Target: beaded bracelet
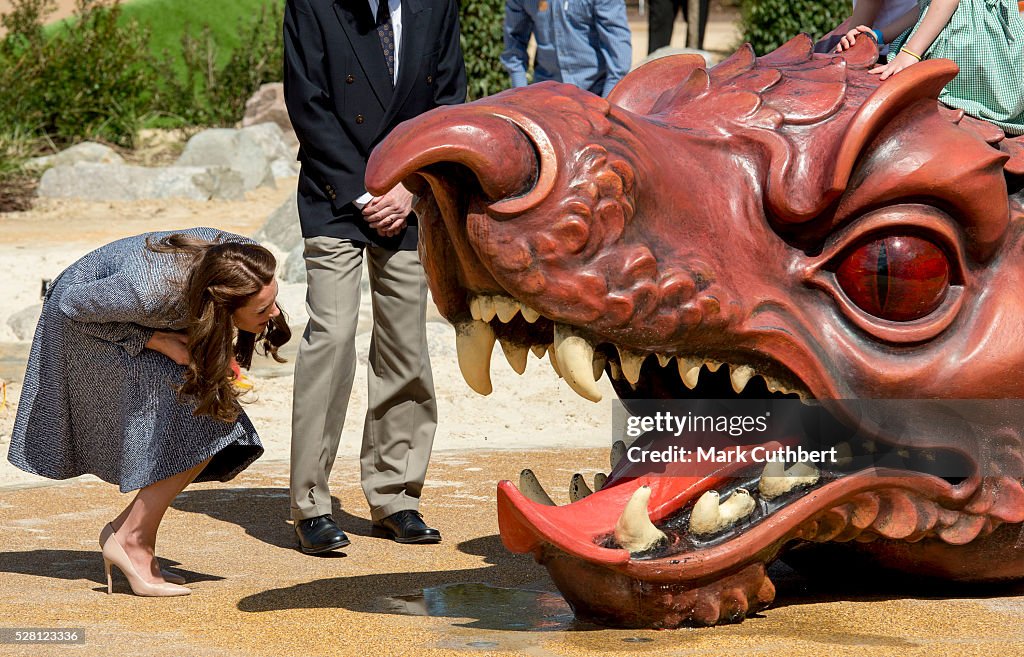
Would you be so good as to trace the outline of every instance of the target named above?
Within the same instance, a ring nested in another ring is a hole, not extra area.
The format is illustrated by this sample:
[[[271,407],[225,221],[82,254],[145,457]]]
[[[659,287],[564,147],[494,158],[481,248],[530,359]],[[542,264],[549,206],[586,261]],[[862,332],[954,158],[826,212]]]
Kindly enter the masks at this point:
[[[911,51],[905,47],[901,47],[899,52],[907,54],[919,61],[923,60],[921,56]]]

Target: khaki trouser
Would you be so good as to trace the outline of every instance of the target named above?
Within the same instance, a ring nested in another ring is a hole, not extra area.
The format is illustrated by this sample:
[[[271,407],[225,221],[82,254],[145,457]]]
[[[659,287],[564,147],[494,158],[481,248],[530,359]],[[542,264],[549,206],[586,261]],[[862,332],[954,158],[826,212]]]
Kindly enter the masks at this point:
[[[291,454],[291,516],[297,520],[333,513],[328,481],[340,442],[356,366],[355,338],[360,302],[360,279],[363,256],[367,255],[374,320],[368,362],[368,399],[360,458],[361,482],[374,522],[401,510],[416,510],[421,495],[437,421],[437,413],[425,331],[426,282],[416,251],[394,251],[337,238],[317,237],[306,239],[304,252],[308,281],[307,306],[310,319],[299,347],[295,370]]]

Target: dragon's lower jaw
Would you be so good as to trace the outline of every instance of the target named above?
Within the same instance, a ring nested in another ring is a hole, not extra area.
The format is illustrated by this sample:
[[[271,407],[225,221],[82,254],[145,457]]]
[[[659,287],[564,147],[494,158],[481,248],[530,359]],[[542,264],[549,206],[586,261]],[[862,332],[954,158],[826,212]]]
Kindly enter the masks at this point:
[[[1024,556],[1016,545],[1024,510],[1024,491],[1015,479],[995,477],[952,484],[936,477],[903,471],[876,470],[840,476],[822,484],[796,488],[767,502],[761,500],[754,512],[714,533],[697,536],[691,532],[696,501],[717,488],[723,498],[742,486],[756,491],[758,482],[746,476],[739,465],[711,470],[696,476],[632,476],[627,468],[616,468],[602,489],[567,506],[553,506],[529,499],[508,480],[498,485],[498,515],[503,542],[513,552],[532,553],[547,569],[579,618],[613,626],[662,628],[737,622],[771,604],[775,592],[766,568],[790,543],[801,542],[854,545],[889,569],[916,575],[975,581],[1020,577],[1024,572]],[[616,529],[630,501],[643,487],[650,487],[649,519],[667,534],[664,542],[645,552],[633,553],[616,545]],[[533,484],[528,476],[522,485],[534,497]]]

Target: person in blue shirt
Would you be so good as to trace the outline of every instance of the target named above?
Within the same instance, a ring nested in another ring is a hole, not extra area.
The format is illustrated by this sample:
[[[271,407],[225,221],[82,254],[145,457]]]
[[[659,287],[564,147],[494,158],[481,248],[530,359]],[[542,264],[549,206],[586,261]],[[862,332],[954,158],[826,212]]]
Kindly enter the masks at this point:
[[[537,46],[532,82],[551,80],[572,84],[600,96],[607,96],[615,85],[630,69],[632,56],[631,37],[624,0],[507,0],[504,30],[504,51],[500,60],[511,76],[512,87],[526,86],[529,63],[527,48],[531,35],[535,38]]]

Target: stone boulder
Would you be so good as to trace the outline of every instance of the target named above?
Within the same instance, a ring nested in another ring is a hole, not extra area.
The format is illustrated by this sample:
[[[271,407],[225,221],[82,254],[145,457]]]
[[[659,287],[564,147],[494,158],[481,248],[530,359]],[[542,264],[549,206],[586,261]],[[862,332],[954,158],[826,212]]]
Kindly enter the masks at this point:
[[[306,283],[306,271],[304,257],[304,245],[300,243],[290,250],[284,265],[279,274],[281,279],[287,283]]]
[[[284,92],[282,82],[263,84],[246,103],[242,126],[246,127],[272,121],[282,129],[286,142],[293,146],[297,146],[298,142],[288,115],[284,99]]]
[[[294,191],[286,201],[269,215],[262,226],[257,232],[253,238],[260,242],[269,242],[278,247],[281,251],[288,252],[292,251],[297,245],[301,247],[302,243],[302,238],[297,206],[297,195]]]
[[[297,152],[295,148],[286,142],[284,133],[276,123],[266,122],[241,128],[240,132],[245,134],[252,138],[260,147],[267,160],[288,159],[294,160]]]
[[[298,176],[300,169],[299,163],[293,159],[278,159],[271,162],[271,170],[275,178],[289,178]]]
[[[276,123],[268,122],[247,127],[243,127],[241,131],[249,135],[259,144],[270,163],[271,171],[274,178],[287,178],[297,176],[299,172],[299,164],[296,160],[297,146],[287,141],[285,135]]]
[[[265,155],[262,147],[250,133],[232,129],[209,129],[196,134],[188,142],[176,165],[182,167],[225,167],[239,172],[243,182],[243,188],[247,191],[262,186],[274,186],[274,179],[270,166],[270,159]]]
[[[53,155],[33,158],[26,163],[27,168],[42,169],[47,167],[67,165],[68,166],[83,162],[106,164],[124,164],[124,159],[115,150],[103,144],[92,142],[82,142]]]
[[[48,169],[43,175],[38,188],[38,195],[43,198],[75,198],[100,201],[113,200],[136,200],[174,198],[183,198],[197,200],[243,200],[245,189],[243,179],[239,172],[225,167],[186,167],[182,166],[153,168],[112,164],[81,163],[73,166],[59,166]]]
[[[38,320],[41,314],[42,304],[38,303],[18,311],[10,316],[6,322],[19,341],[28,341],[32,340]]]

